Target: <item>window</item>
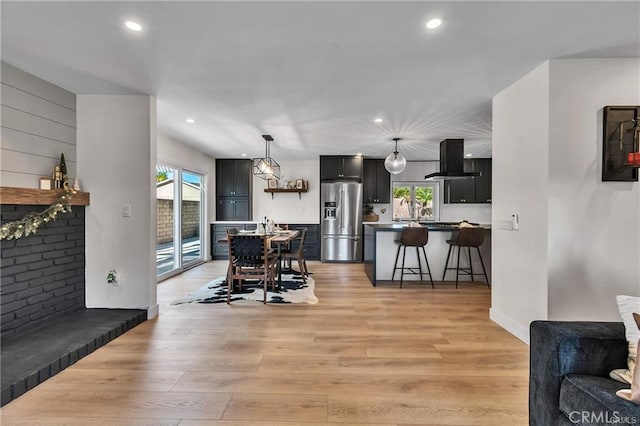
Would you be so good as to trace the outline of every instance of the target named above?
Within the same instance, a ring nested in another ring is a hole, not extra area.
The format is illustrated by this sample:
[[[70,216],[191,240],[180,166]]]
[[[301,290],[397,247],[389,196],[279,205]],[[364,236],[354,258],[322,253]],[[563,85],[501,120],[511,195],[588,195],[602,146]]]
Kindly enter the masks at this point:
[[[393,182],[393,215],[394,219],[407,220],[437,220],[439,216],[438,205],[438,191],[439,185],[436,183],[414,182]]]

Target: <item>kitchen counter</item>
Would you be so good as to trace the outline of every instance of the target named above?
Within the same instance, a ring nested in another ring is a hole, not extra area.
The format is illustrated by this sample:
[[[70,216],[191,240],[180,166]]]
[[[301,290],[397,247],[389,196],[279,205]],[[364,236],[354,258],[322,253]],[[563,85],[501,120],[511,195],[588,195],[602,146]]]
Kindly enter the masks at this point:
[[[451,231],[460,229],[459,222],[418,222],[422,225],[427,227],[431,231]],[[364,222],[364,225],[368,225],[377,230],[401,230],[404,226],[408,226],[410,222],[408,221],[404,221],[400,222]],[[491,224],[479,224],[475,226],[490,230],[491,228]]]
[[[228,225],[241,224],[255,224],[262,223],[261,221],[251,220],[245,221],[211,221],[210,224]],[[284,222],[280,222],[276,221],[277,224],[282,223],[297,225],[300,224],[308,224],[319,225],[319,221],[306,221]]]
[[[364,225],[364,264],[365,272],[374,287],[379,284],[400,284],[391,281],[398,245],[399,235],[403,227],[407,226],[409,222],[371,222]],[[448,240],[451,232],[459,229],[459,222],[425,222],[429,232],[429,240],[425,248],[436,289],[441,281],[449,248]],[[490,224],[480,224],[481,228],[485,229],[485,242],[480,248],[489,279],[491,280],[491,235]],[[408,248],[406,256],[405,267],[413,265],[417,266],[416,250]],[[481,264],[474,249],[472,255],[472,263],[474,271],[482,271]],[[468,263],[467,251],[463,249],[460,259],[461,267],[467,267]],[[405,275],[404,281],[414,281],[419,280],[419,275]],[[446,281],[455,281],[455,271],[448,271]],[[468,281],[470,277],[463,275],[460,281]],[[396,271],[396,278],[398,282],[400,271]],[[480,276],[476,276],[475,280],[484,280]],[[428,277],[424,275],[424,279],[428,281]]]

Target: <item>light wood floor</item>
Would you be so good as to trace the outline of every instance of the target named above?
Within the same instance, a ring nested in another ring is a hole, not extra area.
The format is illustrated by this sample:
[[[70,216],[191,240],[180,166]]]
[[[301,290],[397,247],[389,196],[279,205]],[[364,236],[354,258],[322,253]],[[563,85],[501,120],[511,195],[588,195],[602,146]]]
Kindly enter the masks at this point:
[[[211,262],[157,285],[161,316],[143,323],[1,409],[2,425],[64,425],[250,425],[349,424],[527,425],[528,347],[489,320],[490,292],[483,283],[465,283],[457,291],[452,284],[436,284],[436,290],[412,283],[399,290],[397,284],[373,288],[364,275],[361,264],[324,264],[309,262],[316,284],[317,305],[266,305],[256,302],[237,302],[230,306],[223,304],[191,304],[171,306],[170,302],[224,273],[226,262]]]

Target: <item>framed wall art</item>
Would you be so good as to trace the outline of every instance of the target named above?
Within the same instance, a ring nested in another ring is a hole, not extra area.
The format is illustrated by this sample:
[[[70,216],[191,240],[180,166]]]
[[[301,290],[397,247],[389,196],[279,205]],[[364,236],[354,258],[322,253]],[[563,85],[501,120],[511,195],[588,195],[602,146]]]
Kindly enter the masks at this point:
[[[635,163],[635,154],[640,151],[639,143],[640,135],[640,106],[605,106],[603,112],[603,145],[602,168],[602,181],[638,181],[638,167]]]

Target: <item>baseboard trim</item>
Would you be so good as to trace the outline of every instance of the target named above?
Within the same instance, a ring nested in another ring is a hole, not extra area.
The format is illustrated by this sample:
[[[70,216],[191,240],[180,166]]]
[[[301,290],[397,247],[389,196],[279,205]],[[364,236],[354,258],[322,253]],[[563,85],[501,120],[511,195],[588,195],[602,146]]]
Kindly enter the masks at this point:
[[[489,314],[490,319],[494,322],[519,339],[528,345],[530,344],[529,335],[529,331],[528,326],[523,326],[523,325],[500,312],[497,311],[491,308]]]
[[[157,304],[153,306],[148,308],[147,309],[147,319],[151,319],[159,315],[159,305]]]

